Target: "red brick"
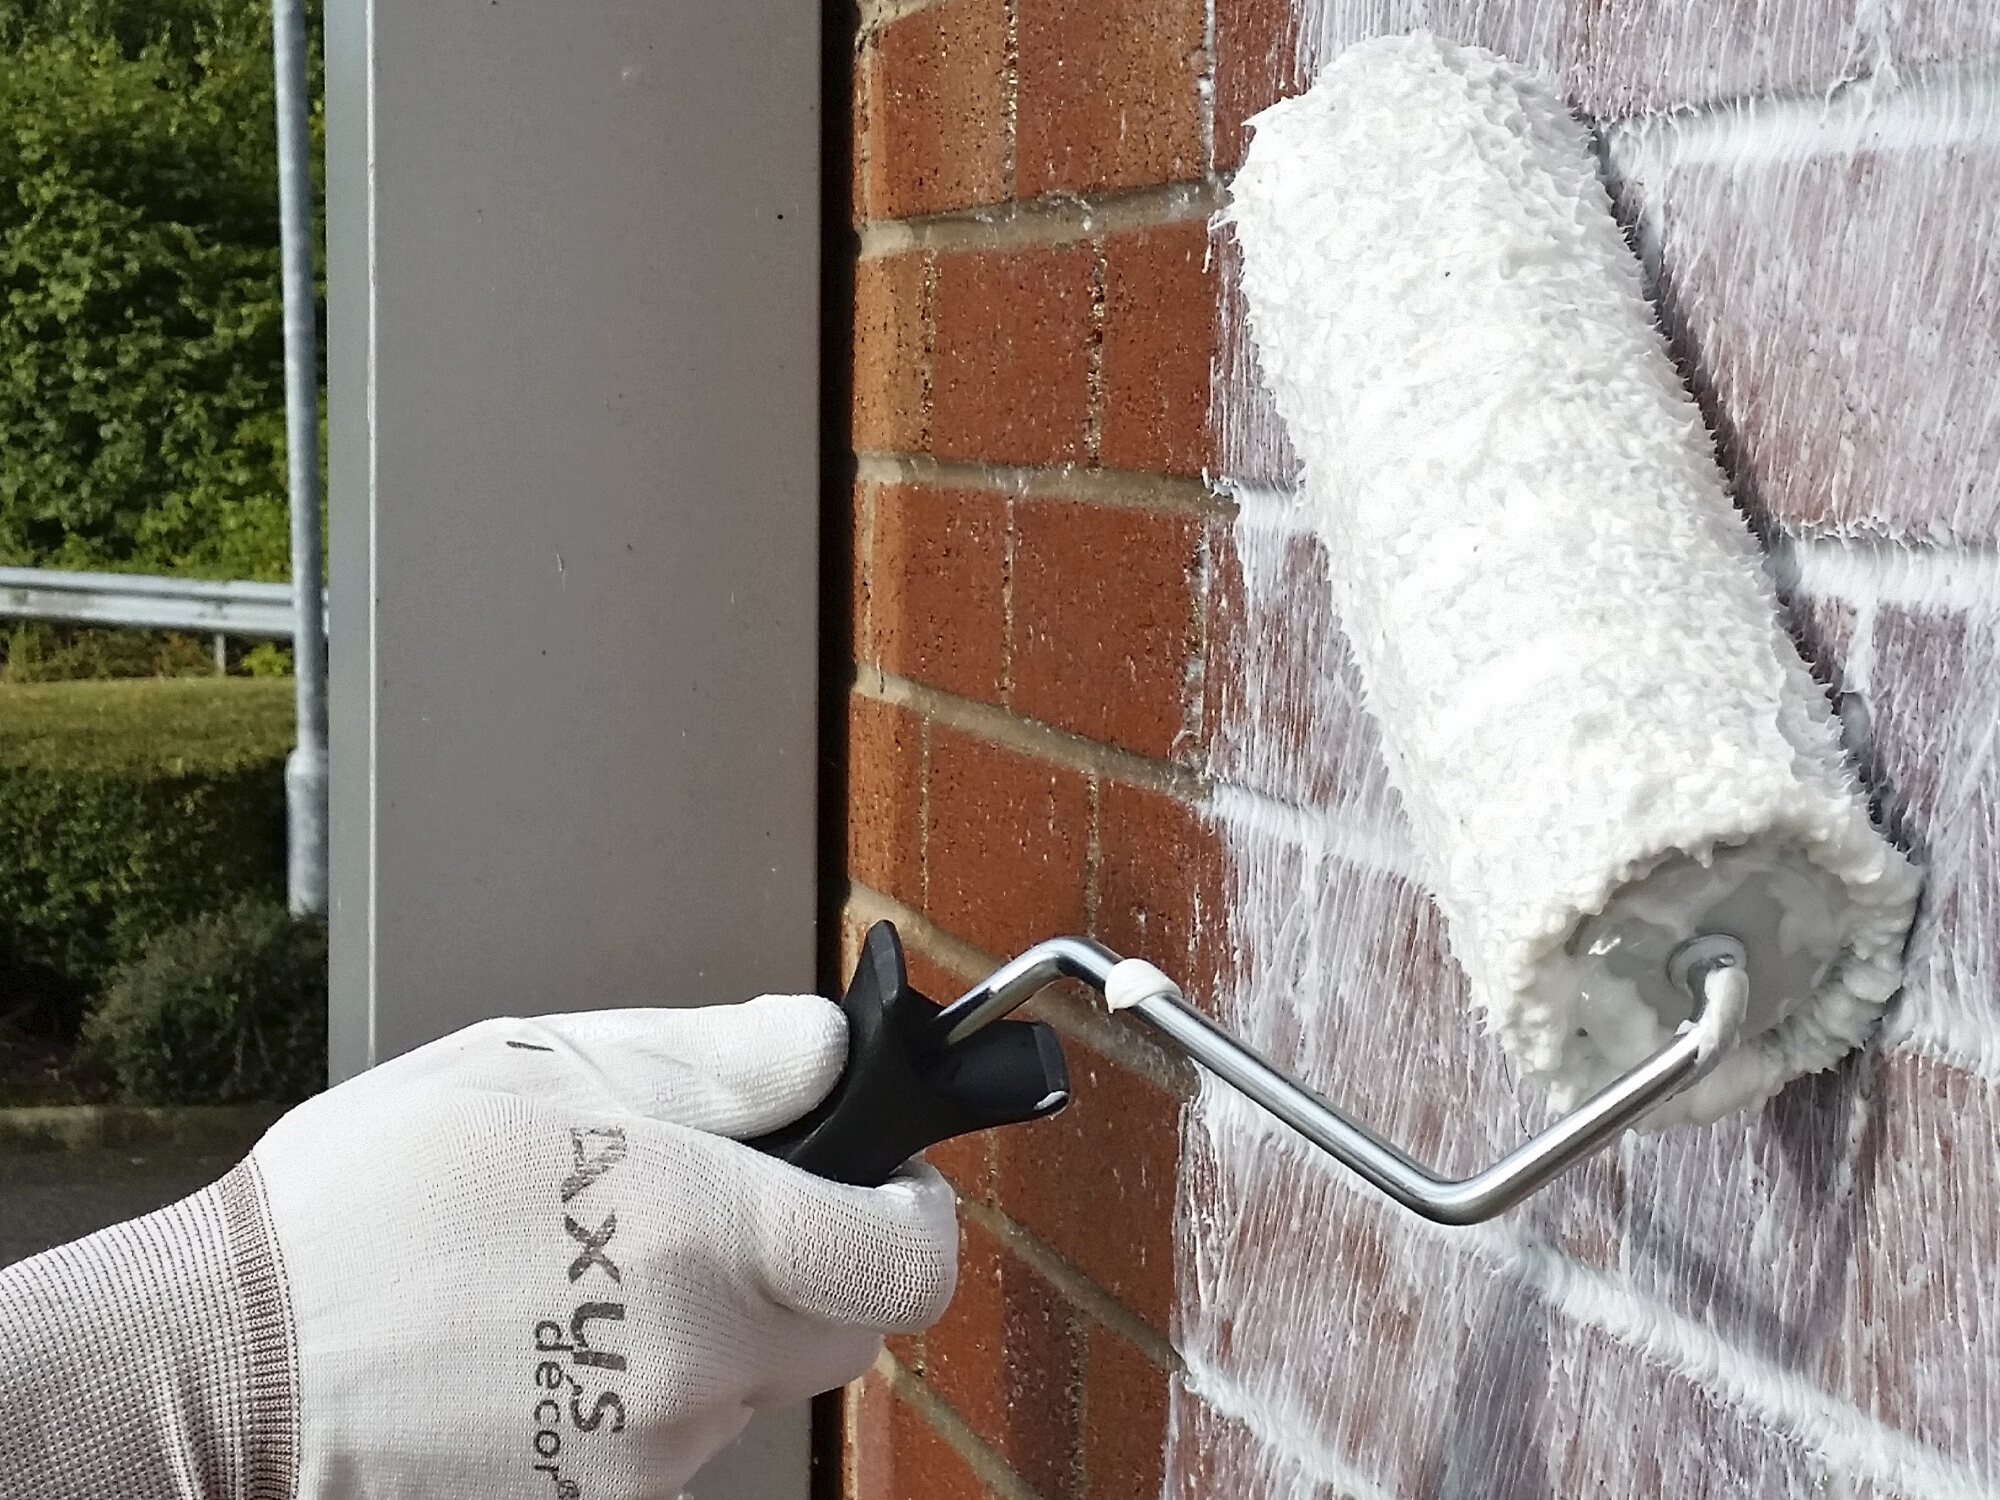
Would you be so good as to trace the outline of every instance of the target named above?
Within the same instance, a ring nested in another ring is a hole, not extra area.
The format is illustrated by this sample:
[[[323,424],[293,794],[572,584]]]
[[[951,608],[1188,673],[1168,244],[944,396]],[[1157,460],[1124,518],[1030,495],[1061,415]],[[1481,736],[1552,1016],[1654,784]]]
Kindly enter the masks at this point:
[[[1284,423],[1264,386],[1241,284],[1241,256],[1233,232],[1223,225],[1212,237],[1218,282],[1217,359],[1211,382],[1209,431],[1214,448],[1212,472],[1249,485],[1291,487],[1300,472]]]
[[[1965,755],[1992,731],[1994,674],[2000,667],[2000,628],[1960,613],[1890,607],[1877,610],[1871,623],[1870,693],[1876,754],[1892,791],[1892,820],[1898,831],[1922,846],[1942,821],[1955,821],[1975,812],[1947,792],[1969,792],[1978,779],[1993,780],[1994,764],[1988,749],[1983,767]]]
[[[1089,793],[1083,777],[937,725],[932,739],[927,840],[929,915],[943,927],[991,954],[1009,956],[1048,936],[1084,930]]]
[[[846,533],[849,585],[847,631],[845,639],[828,644],[843,659],[857,659],[867,648],[868,581],[866,575],[867,512],[872,505],[872,484],[858,480],[851,486]],[[837,629],[839,623],[836,602],[829,600],[826,612]]]
[[[1559,83],[1572,80],[1579,28],[1576,12],[1602,0],[1549,0],[1531,5],[1484,3],[1480,0],[1457,0],[1443,5],[1430,0],[1374,0],[1370,3],[1319,7],[1309,12],[1312,27],[1294,43],[1269,13],[1243,5],[1228,17],[1218,13],[1218,53],[1229,53],[1228,31],[1241,33],[1227,83],[1234,98],[1217,106],[1238,117],[1303,89],[1325,66],[1358,41],[1423,29],[1447,41],[1482,46]],[[1218,155],[1227,143],[1221,139],[1219,122]]]
[[[850,73],[851,85],[849,146],[849,220],[857,228],[867,219],[868,184],[868,142],[870,113],[869,89],[874,65],[873,49],[857,45]]]
[[[893,1394],[887,1380],[873,1369],[847,1386],[842,1393],[845,1446],[841,1492],[844,1500],[889,1500],[893,1492],[895,1459]]]
[[[1978,1468],[2000,1455],[1989,1413],[2000,1409],[2000,1371],[1980,1354],[2000,1333],[1994,1266],[2000,1262],[2000,1218],[1992,1210],[2000,1159],[2000,1096],[1991,1083],[1932,1059],[1894,1052],[1851,1057],[1831,1071],[1796,1081],[1757,1114],[1650,1141],[1629,1156],[1633,1189],[1621,1257],[1634,1293],[1655,1299],[1741,1348],[1823,1386],[1928,1446]],[[1745,1256],[1741,1243],[1746,1214],[1757,1219],[1760,1250]]]
[[[1273,1064],[1293,1074],[1426,1164],[1452,1177],[1480,1169],[1517,1144],[1540,1112],[1523,1094],[1497,1042],[1479,1032],[1464,972],[1448,956],[1443,919],[1425,891],[1401,877],[1302,843],[1299,833],[1282,819],[1230,823],[1227,832],[1231,889],[1276,893],[1286,909],[1283,939],[1263,943],[1239,930],[1226,932],[1217,947],[1227,972],[1212,992],[1191,994],[1216,1006],[1215,1018],[1228,1029],[1257,1041]]]
[[[1964,1071],[1930,1059],[1894,1054],[1882,1059],[1874,1105],[1880,1124],[1862,1168],[1864,1217],[1853,1267],[1854,1292],[1848,1325],[1832,1339],[1845,1387],[1858,1405],[1920,1441],[1988,1470],[2000,1455],[2000,1438],[1991,1417],[2000,1407],[2000,1371],[1990,1354],[2000,1333],[2000,1117],[2000,1089]]]
[[[1019,61],[1016,182],[1018,197],[1031,198],[1054,191],[1091,192],[1194,179],[1202,174],[1199,83],[1205,69],[1203,0],[1104,0],[1088,6],[1057,0],[1016,0]]]
[[[1192,993],[1212,987],[1215,978],[1202,958],[1199,922],[1219,920],[1225,893],[1224,859],[1213,825],[1199,810],[1176,797],[1107,781],[1100,789],[1097,936],[1123,956],[1143,958],[1160,966]]]
[[[1083,458],[1089,405],[1089,357],[1094,259],[1089,246],[1073,246],[943,256],[937,263],[931,450],[942,457],[1026,464],[1072,461]]]
[[[905,709],[855,694],[849,698],[847,869],[853,879],[895,899],[914,904],[921,902],[922,723]]]
[[[1306,807],[1353,807],[1392,819],[1399,814],[1387,783],[1377,734],[1349,648],[1333,610],[1324,547],[1311,533],[1243,519],[1210,526],[1213,585],[1208,591],[1203,682],[1205,735],[1211,770],[1217,779]]]
[[[962,1232],[958,1289],[950,1307],[927,1337],[927,1381],[1007,1463],[1043,1496],[1067,1496],[1080,1455],[1075,1401],[1079,1377],[1076,1336],[1068,1306],[1052,1286],[977,1224],[965,1223]]]
[[[848,1500],[992,1500],[991,1492],[969,1465],[909,1402],[892,1392],[880,1376],[872,1372],[847,1390],[849,1448],[846,1491]]]
[[[1169,1376],[1124,1338],[1098,1325],[1089,1329],[1084,1397],[1084,1449],[1085,1500],[1158,1500],[1163,1485]]]
[[[856,268],[853,421],[853,445],[862,451],[913,452],[923,448],[924,431],[926,259],[922,255],[907,254],[860,261]]]
[[[1074,502],[1029,499],[1017,502],[1013,594],[1012,707],[1027,715],[1145,754],[1163,758],[1182,746],[1193,704],[1190,667],[1195,650],[1193,589],[1200,563],[1200,524],[1190,517]]]
[[[975,1202],[990,1202],[993,1196],[994,1164],[996,1132],[981,1131],[933,1145],[923,1153],[926,1160],[942,1174],[962,1197]]]
[[[1224,1497],[1261,1497],[1264,1492],[1255,1482],[1266,1462],[1264,1448],[1248,1428],[1232,1418],[1224,1417],[1184,1388],[1176,1395],[1176,1461],[1170,1473],[1163,1500],[1220,1500]],[[1301,1500],[1347,1500],[1320,1486],[1306,1491],[1294,1490]]]
[[[1172,1312],[1174,1293],[1173,1216],[1181,1102],[1170,1092],[1072,1040],[1065,1042],[1073,1091],[1070,1107],[1047,1121],[1007,1128],[998,1137],[998,1203],[1007,1214],[1042,1239],[1137,1314],[1164,1331]]]
[[[1105,311],[1101,363],[1103,397],[1100,460],[1106,467],[1188,475],[1200,474],[1212,459],[1208,423],[1211,366],[1216,352],[1217,279],[1208,262],[1208,230],[1202,220],[1109,237],[1105,243]]]
[[[970,697],[999,703],[1005,669],[1007,501],[991,491],[936,489],[919,485],[887,484],[877,489],[874,506],[869,620],[873,659],[888,671]]]
[[[1918,1034],[1932,1034],[1948,1049],[1990,1047],[1996,981],[2000,968],[2000,755],[1996,750],[1995,682],[2000,682],[2000,600],[1965,612],[1883,605],[1873,612],[1867,701],[1872,721],[1872,771],[1882,780],[1885,821],[1927,870],[1924,898],[1905,958],[1905,992],[1900,1008]]]
[[[1750,508],[1766,520],[1796,527],[1987,543],[2000,539],[2000,407],[1991,398],[2000,362],[2000,256],[1989,251],[2000,232],[2000,141],[1687,166],[1627,187],[1627,208],[1644,206],[1659,231],[1662,312]]]
[[[942,0],[890,24],[865,44],[869,104],[867,148],[870,218],[897,219],[996,201],[1006,195],[1006,18],[1003,0]]]
[[[1228,172],[1240,164],[1249,138],[1243,122],[1280,98],[1302,91],[1310,83],[1310,73],[1298,58],[1297,18],[1293,0],[1215,0],[1215,149],[1217,169]]]
[[[1191,1361],[1241,1382],[1254,1398],[1285,1412],[1286,1427],[1392,1495],[1511,1494],[1523,1491],[1422,1482],[1421,1466],[1443,1444],[1431,1437],[1457,1424],[1467,1343],[1492,1328],[1482,1286],[1468,1287],[1463,1253],[1392,1218],[1337,1168],[1290,1141],[1211,1128],[1196,1104],[1188,1126],[1187,1195],[1199,1207],[1204,1304],[1188,1310],[1177,1342]],[[1224,1430],[1206,1469],[1212,1495],[1254,1494],[1258,1444],[1237,1445]],[[1517,1322],[1509,1319],[1493,1363],[1509,1368],[1517,1346]],[[1191,1494],[1176,1478],[1169,1493]]]
[[[1823,1381],[1828,1354],[1847,1339],[1840,1313],[1858,1261],[1868,1254],[1859,1214],[1880,1141],[1880,1122],[1872,1106],[1874,1061],[1853,1055],[1831,1070],[1798,1080],[1757,1113],[1732,1116],[1707,1129],[1633,1139],[1619,1154],[1626,1173],[1626,1201],[1617,1208],[1618,1264],[1631,1291],[1713,1329],[1720,1337],[1773,1362]],[[1745,1212],[1754,1213],[1763,1237],[1756,1255],[1742,1253]]]
[[[1791,601],[1787,614],[1791,635],[1817,680],[1833,689],[1837,703],[1841,684],[1840,665],[1850,653],[1858,616],[1854,607],[1839,600],[1800,599]]]

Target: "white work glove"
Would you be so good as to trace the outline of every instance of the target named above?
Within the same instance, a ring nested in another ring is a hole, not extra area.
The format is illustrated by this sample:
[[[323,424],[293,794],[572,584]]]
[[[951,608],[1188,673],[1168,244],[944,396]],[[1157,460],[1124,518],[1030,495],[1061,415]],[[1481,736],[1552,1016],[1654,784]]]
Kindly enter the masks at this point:
[[[883,1331],[923,1328],[941,1313],[955,1281],[956,1229],[949,1186],[922,1164],[873,1191],[828,1183],[734,1143],[791,1122],[822,1098],[844,1065],[845,1023],[837,1008],[818,997],[767,997],[744,1005],[688,1011],[628,1011],[482,1023],[378,1068],[291,1111],[228,1179],[181,1205],[0,1273],[0,1345],[46,1350],[78,1326],[77,1300],[93,1287],[120,1305],[104,1322],[115,1349],[79,1356],[108,1390],[72,1393],[82,1404],[116,1409],[123,1436],[0,1395],[0,1471],[32,1497],[156,1495],[455,1500],[666,1500],[758,1410],[790,1403],[858,1376],[873,1359]],[[122,1442],[135,1450],[92,1480],[76,1461]],[[125,1271],[164,1254],[176,1270],[133,1285]],[[147,1339],[149,1302],[168,1325],[198,1338]]]

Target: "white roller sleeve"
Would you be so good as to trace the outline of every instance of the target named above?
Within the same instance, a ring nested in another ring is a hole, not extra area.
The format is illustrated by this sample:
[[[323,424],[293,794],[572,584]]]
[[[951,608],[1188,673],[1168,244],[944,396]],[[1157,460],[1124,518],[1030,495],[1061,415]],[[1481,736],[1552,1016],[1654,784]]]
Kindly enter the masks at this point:
[[[1476,997],[1510,1053],[1566,1107],[1660,1046],[1688,1008],[1664,978],[1667,953],[1695,931],[1731,930],[1750,947],[1751,1000],[1744,1041],[1703,1084],[1649,1122],[1703,1121],[1763,1099],[1796,1074],[1826,1067],[1862,1039],[1895,989],[1919,881],[1911,866],[1872,829],[1828,704],[1782,627],[1756,542],[1730,500],[1699,411],[1681,385],[1596,172],[1587,136],[1551,88],[1495,55],[1418,34],[1355,46],[1306,93],[1262,112],[1229,204],[1262,372],[1301,459],[1301,498],[1330,556],[1331,584],[1423,863]]]

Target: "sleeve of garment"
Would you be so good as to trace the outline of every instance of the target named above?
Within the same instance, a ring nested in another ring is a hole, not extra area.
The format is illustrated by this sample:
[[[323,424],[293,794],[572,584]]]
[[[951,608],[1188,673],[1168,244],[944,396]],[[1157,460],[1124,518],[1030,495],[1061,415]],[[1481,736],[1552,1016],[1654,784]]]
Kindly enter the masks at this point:
[[[0,1386],[0,1493],[27,1500],[294,1500],[299,1434],[297,1359],[287,1287],[256,1167],[247,1161],[213,1186],[165,1209],[0,1270],[0,1348],[8,1352]]]

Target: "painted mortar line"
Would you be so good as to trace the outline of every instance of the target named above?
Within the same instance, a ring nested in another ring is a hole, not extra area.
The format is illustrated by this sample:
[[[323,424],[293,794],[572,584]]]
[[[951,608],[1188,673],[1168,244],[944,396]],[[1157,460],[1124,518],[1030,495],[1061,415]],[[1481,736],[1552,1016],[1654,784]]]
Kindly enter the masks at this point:
[[[908,946],[920,949],[931,962],[954,973],[968,989],[999,965],[1000,960],[942,929],[919,911],[863,883],[850,879],[846,910],[865,928],[882,919],[895,923]],[[936,997],[941,1002],[957,997]]]
[[[1090,1355],[1093,1327],[1087,1317],[1071,1317],[1067,1342],[1074,1378],[1070,1390],[1070,1413],[1077,1440],[1072,1450],[1066,1478],[1065,1495],[1076,1500],[1091,1500],[1089,1485],[1091,1465],[1092,1403],[1093,1381],[1091,1377],[1092,1364]]]
[[[1206,785],[1194,772],[1021,716],[1003,707],[961,697],[887,672],[876,665],[858,664],[850,687],[865,696],[910,709],[960,732],[1085,775],[1103,775],[1122,784],[1167,794],[1197,804],[1207,795]]]
[[[861,595],[855,604],[857,638],[852,647],[856,659],[869,660],[875,659],[873,620],[874,562],[874,530],[877,484],[873,481],[857,475],[858,500],[856,522],[856,584]]]
[[[1022,498],[1069,500],[1108,507],[1204,517],[1234,515],[1234,503],[1199,479],[1130,470],[1096,468],[1070,464],[1039,466],[1008,465],[979,461],[938,459],[926,454],[865,450],[856,452],[857,477],[879,483],[919,483],[935,487],[990,489]]]
[[[1733,99],[1686,110],[1624,117],[1599,126],[1605,158],[1618,181],[1649,177],[1684,166],[1705,165],[1745,168],[1867,151],[1920,149],[2000,142],[2000,63],[1984,62],[1919,69],[1840,82],[1821,92]]]
[[[1250,482],[1215,475],[1208,481],[1236,507],[1239,526],[1247,530],[1286,535],[1310,535],[1313,529],[1300,503],[1300,491],[1296,488],[1258,482]]]
[[[1887,607],[1928,611],[2000,613],[2000,551],[1990,545],[1965,547],[1879,539],[1784,535],[1774,540],[1767,555],[1770,571],[1781,592],[1816,599],[1841,600],[1864,608]]]
[[[1398,820],[1348,805],[1321,807],[1298,804],[1265,792],[1223,782],[1213,786],[1203,808],[1215,822],[1229,829],[1271,837],[1318,856],[1366,871],[1389,875],[1426,889],[1409,834]]]
[[[1005,202],[909,219],[872,221],[859,228],[860,258],[866,260],[924,248],[948,253],[1050,247],[1106,235],[1209,217],[1220,197],[1211,183],[1197,181],[1154,186],[1102,195],[1053,194],[1036,200]]]
[[[1184,1059],[1169,1052],[1131,1021],[1115,1018],[1081,986],[1065,980],[1045,990],[1026,1009],[1091,1050],[1169,1092],[1186,1097],[1194,1087],[1194,1068]],[[925,914],[863,884],[850,880],[845,908],[864,928],[881,919],[893,922],[908,945],[962,978],[968,989],[998,967],[1002,961],[940,927]],[[957,997],[931,997],[942,1001]]]
[[[1862,604],[1933,610],[1974,611],[2000,606],[2000,547],[1989,541],[1968,542],[1822,533],[1780,532],[1766,546],[1766,564],[1781,592]],[[1310,535],[1311,529],[1297,503],[1297,491],[1285,487],[1215,478],[1216,492],[1235,503],[1239,529],[1277,535]]]
[[[985,1485],[1005,1500],[1048,1500],[1021,1478],[971,1427],[964,1418],[917,1376],[885,1351],[877,1360],[876,1371],[885,1376],[894,1394],[915,1408],[936,1434],[963,1459]]]
[[[895,22],[940,4],[943,0],[863,0],[860,10],[860,35],[865,38]]]
[[[1033,1233],[990,1204],[961,1197],[960,1208],[967,1217],[1000,1240],[1084,1314],[1138,1348],[1155,1365],[1172,1375],[1183,1370],[1183,1359],[1168,1339]]]

